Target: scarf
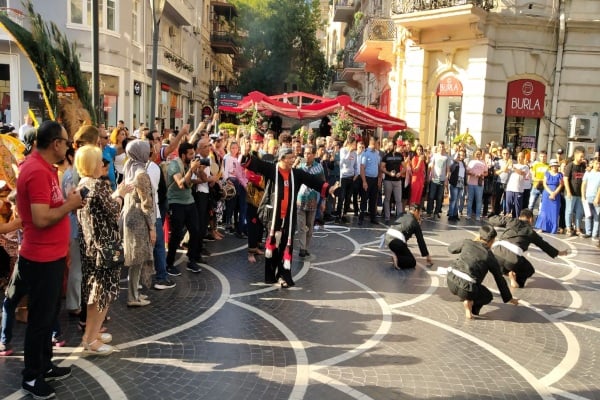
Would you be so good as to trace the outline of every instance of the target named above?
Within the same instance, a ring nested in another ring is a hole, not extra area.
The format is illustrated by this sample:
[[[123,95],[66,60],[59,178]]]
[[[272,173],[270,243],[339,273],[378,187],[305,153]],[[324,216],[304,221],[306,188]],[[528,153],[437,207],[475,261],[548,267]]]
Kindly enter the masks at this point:
[[[145,171],[146,164],[149,159],[150,151],[150,145],[148,141],[142,140],[135,140],[128,143],[126,149],[126,153],[128,158],[124,166],[124,171],[125,183],[132,183],[138,170]]]

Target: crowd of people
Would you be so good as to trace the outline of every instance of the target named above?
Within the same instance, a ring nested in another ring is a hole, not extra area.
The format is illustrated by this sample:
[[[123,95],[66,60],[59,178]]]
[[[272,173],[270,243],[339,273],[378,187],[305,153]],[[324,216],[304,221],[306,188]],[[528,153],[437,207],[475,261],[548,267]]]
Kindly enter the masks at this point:
[[[417,264],[406,243],[414,235],[428,267],[433,266],[420,225],[421,218],[439,219],[448,196],[447,220],[452,223],[464,218],[507,227],[496,244],[497,231],[485,223],[477,240],[451,245],[449,250],[460,255],[448,272],[448,288],[462,299],[469,319],[491,300],[491,294],[481,283],[488,270],[493,273],[504,300],[516,304],[501,274],[508,276],[512,287],[522,287],[535,270],[522,254],[532,242],[554,257],[565,254],[543,240],[539,232],[575,234],[598,241],[600,205],[600,162],[596,153],[588,166],[583,148],[575,148],[572,159],[566,159],[561,149],[550,161],[544,151],[511,151],[492,142],[480,148],[456,144],[448,148],[442,140],[433,147],[396,137],[354,136],[343,138],[275,132],[267,127],[233,132],[217,128],[215,119],[202,121],[193,132],[188,125],[174,130],[141,126],[130,133],[123,121],[111,129],[84,125],[71,138],[58,122],[47,121],[18,135],[26,151],[17,155],[1,142],[3,211],[0,223],[0,242],[9,267],[3,272],[9,279],[3,309],[0,355],[10,355],[15,310],[24,296],[28,295],[28,324],[24,348],[23,389],[37,396],[51,396],[55,390],[46,381],[68,377],[70,370],[52,364],[52,347],[64,345],[58,317],[63,293],[68,313],[79,320],[84,354],[108,356],[114,349],[107,328],[110,305],[119,297],[119,279],[127,267],[127,307],[145,307],[153,301],[145,289],[167,290],[176,286],[175,277],[183,274],[176,265],[177,252],[184,249],[189,273],[199,273],[210,254],[205,243],[232,236],[247,241],[249,264],[264,258],[265,282],[287,288],[294,286],[291,270],[293,256],[310,257],[312,232],[327,223],[348,224],[352,213],[359,227],[369,223],[390,226],[383,238],[391,250],[395,269],[414,268]],[[298,239],[299,251],[294,251],[294,238]]]

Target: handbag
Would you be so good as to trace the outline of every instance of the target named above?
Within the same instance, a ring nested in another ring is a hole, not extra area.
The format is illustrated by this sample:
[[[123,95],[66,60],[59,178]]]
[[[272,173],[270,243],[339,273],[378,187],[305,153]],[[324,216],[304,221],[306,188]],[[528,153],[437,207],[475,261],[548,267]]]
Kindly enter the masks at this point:
[[[543,180],[539,181],[538,182],[536,185],[536,189],[539,191],[543,191],[544,189]]]
[[[123,248],[121,240],[112,240],[107,243],[103,247],[98,249],[96,263],[98,267],[102,266],[107,269],[119,268],[123,266],[125,261]]]
[[[262,199],[264,194],[264,190],[259,187],[251,182],[248,182],[246,189],[246,201],[253,206],[258,208]]]
[[[277,196],[273,192],[272,186],[272,182],[273,181],[269,180],[264,191],[264,194],[258,206],[257,215],[264,227],[270,227],[272,219],[274,208],[272,204],[272,200],[273,196]]]

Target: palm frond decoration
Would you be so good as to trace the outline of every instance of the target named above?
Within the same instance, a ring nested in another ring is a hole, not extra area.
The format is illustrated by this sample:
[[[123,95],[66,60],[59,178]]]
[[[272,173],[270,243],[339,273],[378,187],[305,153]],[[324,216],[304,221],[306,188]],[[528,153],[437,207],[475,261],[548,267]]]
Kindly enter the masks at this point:
[[[65,87],[70,86],[75,88],[79,99],[94,121],[95,114],[92,103],[88,82],[84,78],[80,66],[79,57],[76,50],[76,43],[71,43],[55,24],[56,23],[50,22],[50,29],[54,43],[55,55],[57,66],[61,74],[60,79]]]
[[[5,13],[0,13],[0,26],[10,34],[20,49],[28,58],[38,79],[50,118],[55,119],[58,102],[56,91],[56,80],[57,76],[56,67],[52,53],[52,48],[47,39],[43,39],[44,25],[39,14],[35,18],[31,18],[33,11],[33,7],[30,2],[26,5],[32,21],[32,27],[31,32],[27,30],[15,22]]]

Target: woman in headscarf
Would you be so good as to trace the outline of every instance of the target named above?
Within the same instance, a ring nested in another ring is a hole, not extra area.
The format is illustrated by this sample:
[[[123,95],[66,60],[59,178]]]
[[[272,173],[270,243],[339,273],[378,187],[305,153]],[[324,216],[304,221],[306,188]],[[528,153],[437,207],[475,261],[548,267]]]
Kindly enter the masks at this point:
[[[126,151],[128,159],[124,167],[124,182],[133,186],[133,190],[125,196],[123,212],[123,231],[125,266],[129,268],[128,291],[128,306],[133,307],[145,306],[151,303],[146,296],[140,294],[138,289],[141,275],[144,286],[151,286],[151,275],[154,269],[153,264],[153,249],[156,238],[155,223],[156,213],[154,206],[153,193],[150,178],[146,170],[150,154],[150,145],[148,141],[142,140],[135,140],[127,144]]]

